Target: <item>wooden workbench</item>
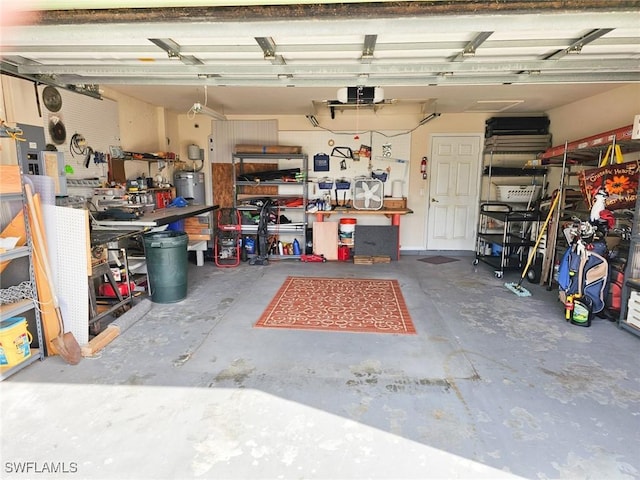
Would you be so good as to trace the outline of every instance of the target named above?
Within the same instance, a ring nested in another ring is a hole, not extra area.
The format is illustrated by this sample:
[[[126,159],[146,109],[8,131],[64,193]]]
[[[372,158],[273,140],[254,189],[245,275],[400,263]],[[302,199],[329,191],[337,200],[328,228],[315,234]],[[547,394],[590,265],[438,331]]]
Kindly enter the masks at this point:
[[[311,214],[315,215],[315,220],[321,222],[332,215],[337,214],[350,216],[363,215],[376,215],[378,216],[383,215],[391,219],[392,226],[393,225],[399,226],[401,216],[413,213],[413,211],[409,209],[390,209],[384,208],[377,210],[361,210],[353,208],[341,208],[339,207],[333,210],[327,211],[307,212]]]
[[[97,225],[109,227],[119,227],[123,228],[136,227],[156,227],[169,224],[183,219],[218,209],[219,205],[206,206],[208,205],[194,205],[183,207],[169,207],[156,210],[150,213],[146,213],[142,216],[138,218],[129,220],[104,220],[96,221]]]

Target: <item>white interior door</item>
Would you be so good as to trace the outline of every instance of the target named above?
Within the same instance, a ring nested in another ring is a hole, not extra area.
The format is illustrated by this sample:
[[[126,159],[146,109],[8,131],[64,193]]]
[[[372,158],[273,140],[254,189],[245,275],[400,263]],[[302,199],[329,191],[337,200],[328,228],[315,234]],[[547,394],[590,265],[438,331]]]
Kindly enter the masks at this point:
[[[428,218],[427,227],[427,250],[474,250],[478,207],[479,172],[481,159],[481,135],[463,136],[433,135],[431,145]]]

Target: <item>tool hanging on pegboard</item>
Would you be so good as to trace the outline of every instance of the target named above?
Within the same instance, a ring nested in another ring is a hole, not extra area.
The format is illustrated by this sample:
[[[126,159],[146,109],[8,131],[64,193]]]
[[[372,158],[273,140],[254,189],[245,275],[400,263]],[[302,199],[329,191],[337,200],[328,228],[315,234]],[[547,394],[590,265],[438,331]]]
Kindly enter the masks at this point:
[[[337,146],[333,148],[330,156],[340,158],[340,170],[347,170],[346,159],[353,159],[353,153],[350,147],[345,147]]]
[[[69,148],[71,153],[74,158],[77,156],[83,156],[83,163],[86,168],[88,168],[91,160],[91,157],[93,153],[93,149],[89,146],[87,144],[85,137],[79,133],[75,133],[71,138],[69,144]]]
[[[99,164],[108,163],[109,157],[109,155],[103,152],[94,151],[93,154],[93,160],[94,164]]]

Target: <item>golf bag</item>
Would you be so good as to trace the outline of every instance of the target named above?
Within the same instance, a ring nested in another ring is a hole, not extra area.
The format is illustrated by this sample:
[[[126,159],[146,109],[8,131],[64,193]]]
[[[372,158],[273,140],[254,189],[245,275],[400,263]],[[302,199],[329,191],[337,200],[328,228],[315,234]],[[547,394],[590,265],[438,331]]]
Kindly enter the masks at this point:
[[[621,303],[622,289],[624,282],[624,263],[616,262],[610,262],[608,292],[607,290],[606,305],[606,314],[609,319],[614,320],[619,316],[621,308]]]
[[[578,325],[589,326],[592,315],[600,312],[604,309],[608,284],[609,268],[607,260],[601,254],[588,250],[578,251],[578,244],[573,244],[566,251],[561,262],[558,275],[558,280],[560,292],[560,300],[565,303],[567,319]],[[579,305],[581,314],[578,321],[576,313]]]

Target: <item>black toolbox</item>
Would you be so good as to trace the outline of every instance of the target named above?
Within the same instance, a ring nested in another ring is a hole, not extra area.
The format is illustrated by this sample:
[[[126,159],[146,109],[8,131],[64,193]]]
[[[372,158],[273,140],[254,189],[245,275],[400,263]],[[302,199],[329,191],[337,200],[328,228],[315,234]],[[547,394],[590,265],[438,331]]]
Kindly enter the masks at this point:
[[[486,120],[485,134],[485,138],[489,138],[495,135],[545,135],[549,133],[549,127],[550,121],[548,117],[544,116],[524,116],[522,117],[493,117]]]

